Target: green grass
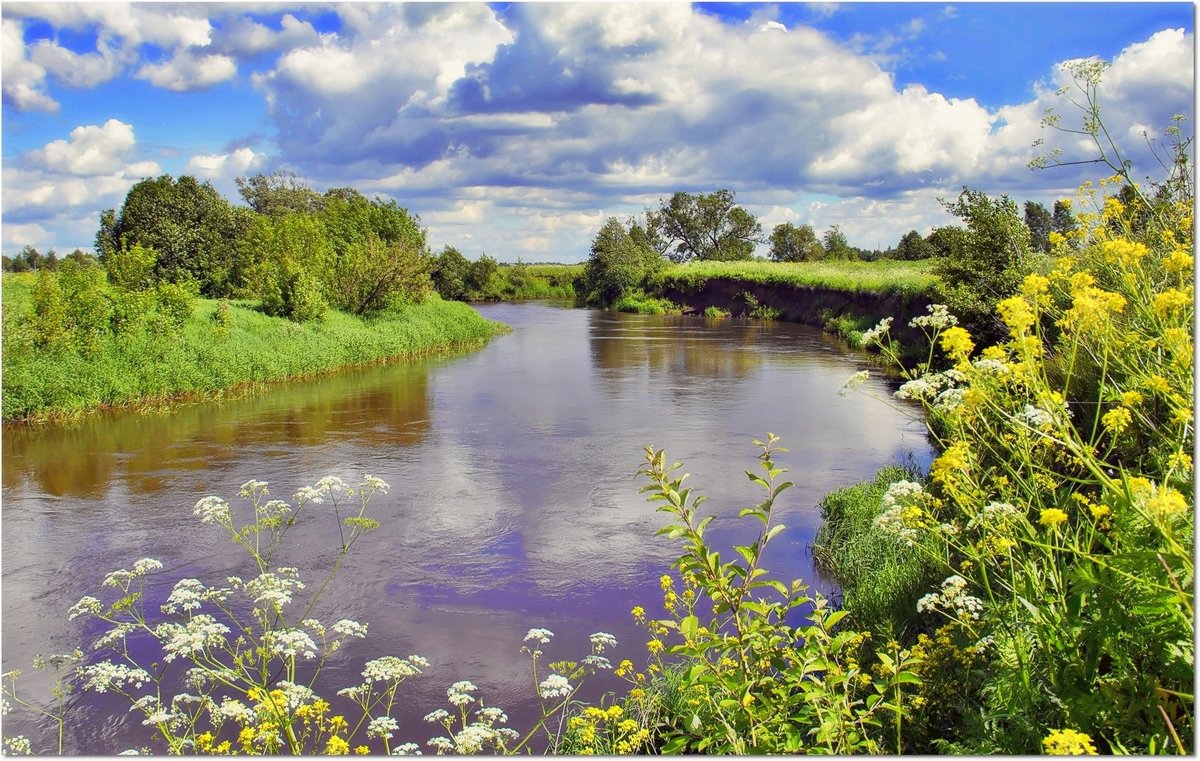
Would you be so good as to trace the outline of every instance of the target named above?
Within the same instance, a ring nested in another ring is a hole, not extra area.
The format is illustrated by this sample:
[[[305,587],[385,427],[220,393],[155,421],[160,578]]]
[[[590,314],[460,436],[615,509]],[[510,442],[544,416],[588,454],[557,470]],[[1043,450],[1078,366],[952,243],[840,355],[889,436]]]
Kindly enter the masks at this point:
[[[487,320],[465,304],[443,301],[436,297],[368,319],[331,311],[323,322],[298,324],[264,315],[250,301],[231,302],[229,327],[222,329],[211,319],[220,302],[198,299],[192,315],[178,335],[156,335],[144,332],[121,338],[108,336],[91,356],[83,356],[71,349],[37,350],[27,325],[21,318],[30,311],[31,277],[5,275],[3,281],[3,417],[7,420],[33,420],[74,416],[102,407],[154,403],[182,396],[221,394],[235,389],[323,373],[348,366],[414,356],[449,348],[480,344],[504,328]]]
[[[832,576],[841,587],[843,608],[849,613],[855,627],[871,630],[879,642],[897,639],[917,616],[913,601],[936,583],[920,553],[873,525],[881,510],[882,497],[892,483],[902,480],[920,480],[910,468],[893,465],[881,469],[872,480],[834,491],[824,497],[820,505],[823,521],[812,545],[814,561],[823,574]]]
[[[583,272],[584,265],[550,264],[538,264],[524,265],[523,277],[518,267],[510,264],[501,264],[496,275],[483,294],[484,299],[508,301],[527,299],[574,299],[577,295],[576,286]]]
[[[787,263],[764,261],[724,262],[692,262],[668,267],[656,277],[662,287],[673,287],[683,290],[696,290],[709,280],[718,278],[757,283],[813,287],[853,292],[911,295],[931,293],[938,281],[931,271],[931,261],[880,260],[876,261],[826,261]]]

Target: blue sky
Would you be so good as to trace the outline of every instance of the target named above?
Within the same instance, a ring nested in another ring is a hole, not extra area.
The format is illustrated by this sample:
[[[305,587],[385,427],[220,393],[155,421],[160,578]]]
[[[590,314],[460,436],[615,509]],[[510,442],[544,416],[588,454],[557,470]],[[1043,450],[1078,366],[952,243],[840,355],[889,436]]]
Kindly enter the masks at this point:
[[[1106,123],[1144,174],[1155,169],[1141,134],[1159,135],[1173,114],[1194,115],[1194,6],[1189,3],[903,3],[691,4],[674,3],[216,4],[12,3],[3,4],[3,250],[11,254],[27,244],[64,251],[91,246],[100,210],[119,206],[132,183],[161,173],[194,174],[239,203],[234,178],[284,167],[320,190],[346,185],[396,200],[421,216],[435,250],[452,243],[472,258],[484,252],[505,261],[576,261],[585,258],[591,238],[607,217],[636,214],[677,190],[704,192],[726,187],[765,224],[812,224],[820,233],[836,223],[860,247],[887,247],[907,231],[952,223],[937,199],[954,197],[963,185],[1049,204],[1095,174],[1079,170],[1029,171],[1037,138],[1073,157],[1087,156],[1087,146],[1040,128],[1042,112],[1053,105],[1069,121],[1074,111],[1055,91],[1070,82],[1061,64],[1095,56],[1111,62],[1100,91]]]

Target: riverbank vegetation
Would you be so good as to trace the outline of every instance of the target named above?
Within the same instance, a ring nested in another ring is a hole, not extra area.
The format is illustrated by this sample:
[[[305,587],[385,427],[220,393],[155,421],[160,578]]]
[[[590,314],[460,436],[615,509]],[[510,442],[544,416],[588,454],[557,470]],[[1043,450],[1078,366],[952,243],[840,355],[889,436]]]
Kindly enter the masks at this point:
[[[327,372],[346,366],[412,356],[484,342],[500,328],[467,306],[431,296],[419,303],[396,307],[365,317],[330,310],[322,321],[298,323],[264,314],[254,301],[186,298],[176,303],[172,314],[152,297],[139,302],[144,309],[130,312],[119,305],[123,296],[104,281],[104,272],[93,264],[87,287],[87,319],[67,307],[85,303],[74,292],[55,294],[61,284],[29,274],[4,274],[4,354],[3,411],[6,420],[32,420],[74,416],[102,407],[156,403],[176,397],[211,396],[247,387]],[[34,310],[39,298],[64,304],[59,312]]]

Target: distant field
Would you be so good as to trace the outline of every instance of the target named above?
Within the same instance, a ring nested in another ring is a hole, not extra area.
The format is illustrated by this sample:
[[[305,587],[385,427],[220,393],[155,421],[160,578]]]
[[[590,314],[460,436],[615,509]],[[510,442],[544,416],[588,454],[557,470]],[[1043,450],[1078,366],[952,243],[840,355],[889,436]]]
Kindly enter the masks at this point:
[[[805,287],[817,287],[843,291],[909,295],[926,294],[933,290],[938,278],[931,274],[932,260],[914,261],[881,260],[872,262],[860,261],[827,261],[788,263],[761,261],[735,262],[695,262],[670,266],[657,276],[662,286],[694,290],[710,279],[726,279],[769,284],[784,284]]]

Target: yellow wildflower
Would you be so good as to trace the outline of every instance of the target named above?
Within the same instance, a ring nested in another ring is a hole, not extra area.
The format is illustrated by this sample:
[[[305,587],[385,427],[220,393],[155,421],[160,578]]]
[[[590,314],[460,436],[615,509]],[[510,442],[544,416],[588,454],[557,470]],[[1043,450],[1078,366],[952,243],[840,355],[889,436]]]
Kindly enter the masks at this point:
[[[1167,394],[1170,390],[1170,384],[1164,377],[1158,374],[1152,374],[1145,379],[1142,386],[1153,393]]]
[[[645,614],[644,609],[640,606],[634,606],[631,611],[631,615],[637,620],[639,621],[644,618]]]
[[[1192,468],[1192,460],[1190,456],[1182,452],[1178,452],[1171,455],[1168,459],[1168,467],[1172,469],[1178,469],[1189,472]]]
[[[1140,393],[1136,391],[1128,391],[1121,394],[1120,400],[1122,405],[1126,407],[1132,408],[1138,405],[1144,400],[1144,396]]]
[[[660,577],[660,587],[664,592],[670,590],[673,586],[673,580],[669,574],[665,574]]]
[[[1168,519],[1190,509],[1183,495],[1173,489],[1165,488],[1160,490],[1146,502],[1146,509],[1156,516]]]
[[[1103,426],[1111,435],[1116,436],[1126,430],[1132,421],[1131,411],[1124,407],[1118,407],[1104,414],[1101,420]]]
[[[1048,302],[1048,298],[1050,282],[1047,277],[1037,274],[1030,274],[1024,280],[1021,287],[1021,293],[1034,304],[1042,305]]]
[[[656,654],[662,652],[664,648],[662,641],[656,638],[647,642],[647,649],[652,654]]]
[[[641,701],[645,696],[645,691],[640,688],[635,688],[630,690],[629,695],[632,699]]]
[[[360,745],[355,747],[354,752],[358,755],[369,755],[370,751],[369,747],[365,745]]]
[[[326,744],[324,751],[324,755],[348,755],[350,751],[350,746],[346,740],[338,736],[334,735],[329,738]]]
[[[633,666],[631,661],[627,659],[621,661],[616,669],[615,668],[614,674],[619,677],[623,677],[632,672]]]
[[[957,479],[958,474],[965,472],[969,466],[969,462],[967,458],[967,443],[959,441],[947,448],[937,460],[932,464],[930,474],[934,481],[949,486]]]
[[[1068,517],[1065,512],[1057,508],[1047,508],[1042,510],[1038,521],[1041,525],[1053,528],[1067,521]]]
[[[1176,249],[1163,259],[1163,267],[1169,272],[1183,274],[1191,274],[1194,266],[1194,260],[1192,256],[1187,253],[1182,249]]]
[[[1034,315],[1029,303],[1023,298],[1015,296],[998,302],[997,308],[1003,321],[1008,327],[1013,338],[1018,337],[1029,329],[1035,322]]]
[[[966,360],[974,346],[969,333],[963,328],[956,325],[945,330],[941,336],[941,347],[951,359],[958,361]]]
[[[1190,305],[1192,301],[1192,295],[1190,291],[1181,289],[1169,289],[1156,295],[1153,302],[1152,308],[1155,314],[1162,318],[1166,318],[1176,309]]]
[[[1090,735],[1070,729],[1052,730],[1049,735],[1043,740],[1043,746],[1047,755],[1098,755]]]

